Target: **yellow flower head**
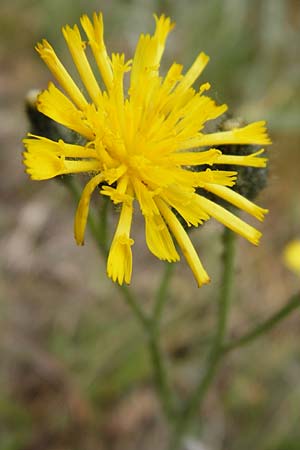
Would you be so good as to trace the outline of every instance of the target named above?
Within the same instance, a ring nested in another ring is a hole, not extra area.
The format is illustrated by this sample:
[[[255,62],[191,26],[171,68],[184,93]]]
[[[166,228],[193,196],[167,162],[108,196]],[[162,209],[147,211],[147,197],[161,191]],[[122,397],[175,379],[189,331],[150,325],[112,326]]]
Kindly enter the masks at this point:
[[[295,274],[300,275],[300,239],[296,239],[294,240],[289,242],[286,246],[284,250],[283,256],[284,262],[287,267],[288,268],[295,273]]]
[[[63,34],[75,65],[84,86],[85,93],[79,89],[49,43],[45,39],[35,47],[63,90],[50,83],[47,89],[39,95],[37,103],[38,110],[55,121],[80,134],[86,144],[78,145],[48,139],[41,136],[29,135],[24,141],[25,146],[24,159],[26,170],[33,180],[42,180],[65,174],[84,172],[92,175],[82,192],[75,219],[75,238],[78,244],[83,244],[91,194],[97,188],[115,204],[121,204],[120,217],[110,249],[107,265],[108,276],[121,284],[130,282],[132,269],[132,246],[134,242],[130,235],[133,210],[138,203],[145,220],[145,235],[149,250],[160,259],[172,262],[180,259],[174,243],[174,238],[192,270],[199,286],[208,282],[209,278],[184,228],[179,221],[175,212],[181,216],[188,226],[197,226],[212,217],[257,245],[261,234],[255,229],[218,204],[197,193],[197,188],[201,188],[218,196],[261,220],[267,211],[257,206],[231,189],[235,182],[237,172],[208,169],[198,172],[190,170],[193,166],[222,164],[264,167],[267,160],[259,155],[262,151],[246,156],[225,155],[213,147],[228,144],[254,144],[265,145],[270,143],[263,120],[234,130],[207,134],[203,132],[205,122],[216,118],[226,111],[227,105],[218,106],[210,97],[203,94],[211,87],[208,83],[202,84],[198,90],[192,87],[208,63],[209,57],[201,52],[188,70],[184,74],[182,65],[173,63],[163,78],[158,72],[167,37],[174,25],[166,16],[155,17],[156,27],[154,34],[141,35],[132,60],[126,61],[124,54],[115,53],[109,56],[104,43],[102,14],[94,14],[91,21],[85,14],[81,19],[81,24],[88,40],[84,41],[77,26],[63,28]],[[86,56],[86,45],[90,46],[105,87],[101,88]],[[125,72],[131,72],[128,92],[124,94],[123,81]]]

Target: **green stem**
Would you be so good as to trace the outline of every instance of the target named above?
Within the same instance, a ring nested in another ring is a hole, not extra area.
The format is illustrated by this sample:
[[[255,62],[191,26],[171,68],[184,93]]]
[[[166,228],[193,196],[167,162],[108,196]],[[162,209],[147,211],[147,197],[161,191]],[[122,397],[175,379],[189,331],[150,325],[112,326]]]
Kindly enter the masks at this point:
[[[288,302],[269,318],[262,323],[258,325],[252,330],[247,333],[243,336],[224,345],[222,349],[222,353],[224,354],[250,343],[262,335],[269,331],[280,322],[285,318],[294,310],[300,307],[300,292],[290,298]]]
[[[159,343],[160,341],[160,333],[155,324],[153,324],[152,329],[149,334],[148,347],[151,360],[153,368],[154,379],[156,387],[161,403],[163,411],[170,425],[174,419],[175,409],[175,401],[171,387],[169,381],[168,374],[166,368],[166,362],[161,348]]]
[[[173,437],[170,446],[170,450],[178,450],[180,447],[185,434],[200,408],[207,392],[213,380],[222,357],[222,348],[226,332],[227,323],[229,308],[233,291],[235,251],[235,245],[236,237],[234,233],[228,229],[224,229],[223,236],[224,253],[223,256],[223,269],[222,282],[220,288],[220,295],[218,301],[218,309],[217,328],[210,352],[207,359],[203,377],[200,380],[198,384],[188,400],[177,422]]]
[[[125,301],[129,307],[136,318],[138,322],[142,327],[144,330],[148,330],[149,328],[150,321],[148,317],[144,312],[133,293],[132,292],[128,286],[116,284],[116,286],[122,294]]]
[[[175,402],[169,380],[167,371],[165,358],[160,345],[160,335],[161,337],[160,326],[161,318],[164,306],[168,297],[168,291],[173,271],[174,264],[166,263],[165,268],[155,298],[154,306],[151,321],[151,325],[149,328],[149,335],[148,346],[153,368],[156,387],[162,404],[163,411],[169,422],[172,422],[174,418]]]
[[[174,264],[166,262],[165,265],[165,269],[158,289],[156,295],[155,302],[153,310],[153,319],[159,321],[160,321],[163,309],[165,305],[167,298],[167,293],[174,269]]]
[[[173,414],[173,403],[172,392],[169,383],[165,366],[163,353],[159,344],[160,335],[159,324],[162,311],[164,305],[167,297],[167,293],[173,267],[171,264],[167,264],[160,285],[157,291],[153,317],[149,318],[144,312],[137,300],[128,286],[116,284],[116,286],[120,291],[125,301],[143,330],[148,334],[148,346],[154,372],[155,382],[165,415],[171,421]],[[105,198],[98,221],[92,209],[90,209],[88,219],[88,225],[91,232],[103,257],[107,258],[108,253],[107,238],[107,207],[108,203]],[[76,200],[79,201],[81,194],[81,190],[79,185],[72,177],[68,177],[65,181],[66,186],[67,186]]]

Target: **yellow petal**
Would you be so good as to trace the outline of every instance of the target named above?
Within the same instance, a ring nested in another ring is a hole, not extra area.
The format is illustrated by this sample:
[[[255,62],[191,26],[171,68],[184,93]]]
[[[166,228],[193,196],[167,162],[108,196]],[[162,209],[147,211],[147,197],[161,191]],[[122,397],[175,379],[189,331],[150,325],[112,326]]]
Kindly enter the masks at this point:
[[[234,186],[237,178],[237,172],[233,171],[223,171],[207,169],[205,171],[199,172],[196,173],[197,177],[197,186],[200,187],[205,187],[206,185],[211,183],[214,184],[226,186]]]
[[[94,137],[94,133],[90,126],[88,125],[86,120],[82,111],[76,108],[76,107],[54,84],[50,82],[47,90],[43,91],[38,97],[37,102],[37,109],[41,112],[55,121],[77,132],[88,139],[92,140]]]
[[[198,198],[199,206],[210,216],[214,218],[231,230],[239,234],[255,245],[258,245],[261,234],[260,232],[224,208],[210,200],[204,197],[199,195]]]
[[[84,236],[88,215],[91,196],[96,187],[103,181],[103,174],[98,174],[91,179],[86,185],[83,190],[77,209],[75,217],[74,226],[74,233],[76,242],[79,246],[84,244]]]
[[[196,193],[187,191],[177,185],[176,185],[160,191],[160,196],[173,208],[180,214],[187,224],[188,226],[192,225],[196,227],[200,224],[209,219],[209,217],[203,209],[199,208],[197,201],[198,196]]]
[[[98,16],[95,12],[93,18],[93,24],[90,20],[86,14],[81,17],[81,23],[84,30],[89,40],[89,44],[91,48],[103,80],[108,90],[111,88],[113,80],[113,75],[111,65],[111,61],[107,53],[105,45],[103,36],[104,30],[103,21],[103,17],[100,12]]]
[[[68,95],[72,100],[79,108],[83,110],[86,106],[87,102],[83,95],[63,65],[58,58],[54,50],[47,40],[43,40],[42,43],[37,44],[36,49],[54,76]]]
[[[156,49],[155,54],[155,58],[152,62],[153,65],[157,65],[159,64],[164,51],[165,47],[166,40],[170,32],[174,28],[175,24],[171,22],[170,18],[163,15],[160,16],[154,15],[155,20],[156,24],[156,29],[153,38],[152,38],[155,43]]]
[[[149,216],[145,216],[145,227],[146,239],[147,245],[149,249],[157,258],[171,262],[176,261],[180,259],[173,242],[173,240],[167,227],[159,212],[159,214]]]
[[[220,150],[216,149],[211,149],[207,151],[182,152],[172,153],[169,158],[176,164],[190,166],[207,164],[210,165],[214,164],[219,158],[222,154]]]
[[[183,66],[182,65],[177,63],[173,63],[169,69],[163,81],[161,91],[161,96],[163,99],[163,94],[169,94],[176,85],[182,78],[182,70]]]
[[[132,268],[132,254],[131,247],[134,242],[129,236],[130,232],[133,210],[132,201],[130,204],[126,203],[123,203],[119,221],[108,256],[107,265],[107,275],[115,282],[117,281],[121,286],[125,280],[125,283],[129,284],[131,280]]]
[[[145,219],[145,226],[146,240],[149,250],[160,259],[169,261],[169,262],[178,260],[179,256],[175,248],[172,238],[166,225],[161,216],[158,208],[155,202],[154,195],[155,197],[155,192],[151,191],[142,183],[137,179],[133,181],[134,191]]]
[[[111,185],[117,181],[118,181],[118,185],[117,189],[120,194],[124,194],[126,190],[128,185],[128,176],[122,176],[126,173],[127,169],[126,165],[122,164],[119,165],[119,166],[108,169],[106,169],[103,173],[104,178],[107,183]]]
[[[267,162],[268,160],[267,158],[259,157],[264,151],[264,149],[263,149],[251,154],[243,156],[241,155],[235,156],[237,155],[226,155],[222,154],[216,161],[215,163],[218,164],[225,164],[234,165],[263,168],[266,167]]]
[[[175,215],[167,205],[161,200],[157,200],[157,204],[168,226],[178,243],[194,275],[198,285],[200,288],[203,284],[207,284],[210,280],[209,277],[204,269],[196,252],[186,232]]]
[[[201,74],[205,68],[209,61],[209,57],[203,52],[201,52],[197,57],[194,62],[190,68],[184,76],[176,88],[176,93],[177,95],[181,94],[187,90],[188,88],[192,86],[192,85]]]
[[[249,200],[233,190],[227,187],[216,184],[207,184],[203,186],[207,191],[211,192],[229,202],[235,206],[245,211],[258,219],[258,220],[263,221],[266,213],[269,211],[258,206],[254,203]]]
[[[124,109],[124,98],[123,83],[124,73],[130,70],[130,61],[125,64],[125,58],[124,54],[112,54],[112,60],[113,82],[109,95],[111,102],[114,104],[112,110],[110,119],[112,120],[112,126],[117,128],[121,130],[122,136],[126,135],[127,124],[125,124]]]
[[[85,53],[85,45],[82,40],[77,25],[72,28],[67,25],[67,26],[62,29],[63,33],[65,39],[81,79],[86,89],[94,103],[98,106],[102,104],[102,94],[91,68]]]
[[[76,158],[80,155],[84,155],[84,158],[88,157],[91,153],[88,149],[85,153],[85,147],[70,144],[66,144],[62,141],[56,142],[43,137],[35,136],[36,139],[31,138],[27,138],[23,140],[26,150],[23,154],[24,158],[24,164],[26,167],[26,172],[30,175],[33,180],[43,180],[52,178],[59,175],[65,174],[85,172],[98,171],[100,170],[100,164],[97,159],[66,159],[71,153],[71,158]]]
[[[147,35],[141,35],[140,37],[135,51],[132,68],[130,89],[132,93],[136,89],[141,87],[140,83],[144,80],[148,80],[153,75],[157,74],[158,72],[160,61],[165,47],[165,43],[168,35],[174,26],[169,19],[162,15],[159,18],[155,15],[156,28],[155,32],[153,36]],[[140,90],[145,95],[148,91],[148,85],[146,90]],[[139,92],[135,91],[136,95]]]
[[[28,137],[23,140],[24,145],[31,151],[40,152],[44,150],[47,150],[61,157],[78,158],[90,158],[95,159],[97,158],[97,154],[95,150],[89,146],[84,146],[73,144],[66,143],[62,140],[56,141],[40,136],[28,133]]]
[[[54,177],[63,173],[65,168],[63,160],[47,150],[43,150],[39,152],[31,151],[30,150],[23,153],[24,158],[23,162],[26,168],[26,173],[29,174],[31,179],[36,180],[43,180],[50,179]],[[29,146],[24,142],[25,146]]]
[[[103,186],[102,190],[100,192],[102,195],[110,197],[111,201],[115,204],[124,203],[131,203],[133,199],[133,197],[128,194],[119,192],[118,190],[109,186]]]
[[[179,120],[175,127],[175,131],[178,136],[182,139],[186,139],[194,137],[197,132],[201,130],[206,122],[210,120],[215,119],[224,113],[228,108],[226,104],[218,106],[213,100],[208,97],[199,95],[195,95],[182,109],[178,111]]]
[[[190,143],[193,147],[202,146],[214,146],[228,144],[251,144],[266,145],[271,144],[271,141],[267,134],[265,121],[258,121],[260,122],[255,122],[244,127],[240,128],[233,129],[229,131],[218,132],[209,134],[202,134],[197,138],[191,139]]]
[[[160,214],[153,197],[155,194],[155,192],[150,190],[137,178],[132,181],[135,194],[141,209],[143,215],[149,217],[155,214],[155,215],[159,215]]]

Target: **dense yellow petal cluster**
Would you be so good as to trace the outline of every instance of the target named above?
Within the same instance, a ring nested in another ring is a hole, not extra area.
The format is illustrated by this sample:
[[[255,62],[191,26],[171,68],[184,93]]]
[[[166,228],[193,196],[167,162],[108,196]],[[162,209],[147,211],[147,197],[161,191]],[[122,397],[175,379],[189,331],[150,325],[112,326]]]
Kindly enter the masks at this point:
[[[43,180],[64,174],[86,172],[92,176],[84,188],[75,217],[75,237],[78,244],[83,244],[91,194],[98,186],[101,194],[109,197],[114,204],[121,204],[120,217],[111,246],[107,263],[107,275],[119,283],[130,283],[132,270],[132,246],[134,242],[130,235],[133,211],[137,202],[145,219],[145,234],[148,247],[157,258],[172,262],[180,259],[174,243],[174,238],[193,272],[199,286],[208,282],[209,278],[185,230],[175,212],[181,216],[188,226],[197,226],[212,217],[255,244],[259,242],[260,232],[217,204],[197,192],[199,187],[216,195],[261,220],[267,211],[257,206],[231,189],[235,182],[237,172],[206,169],[201,172],[191,171],[192,166],[224,164],[258,167],[265,167],[266,159],[260,156],[261,151],[248,156],[223,155],[215,146],[227,144],[251,144],[268,145],[270,141],[266,133],[265,122],[257,122],[234,130],[208,134],[203,131],[206,122],[216,118],[226,111],[227,105],[218,106],[210,97],[203,94],[210,88],[209,83],[202,84],[198,90],[192,86],[204,69],[210,58],[201,52],[185,74],[181,65],[173,63],[163,78],[158,72],[167,37],[174,25],[166,16],[155,17],[156,27],[154,34],[141,35],[132,60],[126,62],[124,54],[108,55],[103,38],[103,19],[101,14],[94,14],[92,20],[85,15],[80,19],[87,40],[83,40],[78,26],[62,28],[64,37],[86,92],[80,90],[48,42],[44,40],[35,47],[62,89],[50,83],[47,89],[39,95],[37,103],[38,110],[59,123],[80,134],[86,140],[84,145],[69,144],[60,140],[56,142],[41,136],[28,135],[25,140],[24,162],[28,174],[35,180]],[[86,45],[91,49],[104,84],[104,89],[101,88],[86,56]],[[131,72],[128,92],[124,93],[123,82],[125,72]]]

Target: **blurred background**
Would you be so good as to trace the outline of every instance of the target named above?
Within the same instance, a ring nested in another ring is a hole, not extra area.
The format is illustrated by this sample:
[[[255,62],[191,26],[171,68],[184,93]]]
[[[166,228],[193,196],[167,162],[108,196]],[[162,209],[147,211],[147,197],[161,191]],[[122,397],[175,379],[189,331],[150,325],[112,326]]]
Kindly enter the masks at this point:
[[[0,450],[144,450],[151,449],[164,450],[166,431],[152,384],[149,362],[141,333],[123,301],[105,274],[105,265],[89,235],[83,248],[76,247],[73,237],[73,219],[76,205],[64,186],[54,180],[40,183],[28,180],[21,162],[22,140],[29,127],[24,110],[24,97],[31,88],[46,88],[50,75],[34,50],[35,43],[46,36],[66,63],[71,63],[60,30],[62,25],[78,23],[81,13],[104,11],[106,41],[109,52],[124,51],[128,59],[132,55],[140,32],[154,31],[153,12],[165,12],[177,23],[169,39],[161,70],[175,60],[188,67],[201,49],[209,54],[212,60],[200,80],[212,83],[211,95],[220,103],[227,103],[231,112],[247,121],[266,119],[274,143],[270,150],[270,171],[268,185],[256,202],[270,209],[269,215],[259,227],[263,232],[262,244],[257,248],[239,238],[236,289],[230,324],[230,337],[238,336],[269,315],[299,289],[300,280],[283,266],[282,253],[287,241],[300,236],[300,126],[300,1],[293,0],[188,0],[184,2],[167,0],[80,1],[62,0],[2,0],[0,6],[0,138],[1,142],[0,213],[1,266],[0,281]],[[229,355],[207,397],[199,427],[203,448],[213,450],[300,450],[300,326],[299,310],[293,315],[259,341]],[[212,278],[210,285],[198,291],[184,260],[177,265],[163,326],[163,346],[169,357],[173,380],[180,395],[185,396],[193,386],[202,364],[200,359],[213,328],[216,296],[219,286],[220,246],[220,226],[212,220],[204,229],[194,231],[192,238]],[[135,233],[133,289],[140,294],[146,309],[150,305],[154,287],[164,266],[145,249],[142,221],[136,220]]]

